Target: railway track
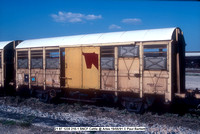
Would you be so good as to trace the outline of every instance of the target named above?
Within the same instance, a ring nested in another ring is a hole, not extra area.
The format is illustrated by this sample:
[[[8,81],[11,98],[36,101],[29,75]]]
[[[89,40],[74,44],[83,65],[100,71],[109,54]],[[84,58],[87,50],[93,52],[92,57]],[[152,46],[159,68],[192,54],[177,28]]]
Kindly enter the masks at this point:
[[[53,128],[56,126],[69,126],[73,127],[80,126],[110,126],[114,127],[119,126],[143,126],[147,128],[147,133],[156,130],[160,130],[164,129],[168,130],[170,128],[170,132],[174,132],[174,130],[178,130],[188,132],[200,132],[200,118],[199,111],[191,111],[182,115],[171,113],[158,113],[150,111],[143,114],[138,114],[127,112],[127,110],[110,107],[103,107],[95,105],[91,105],[75,103],[71,104],[67,103],[62,103],[54,105],[55,104],[48,104],[40,102],[38,99],[32,98],[25,99],[17,97],[0,97],[0,119],[23,121],[29,122],[33,125],[46,127]]]

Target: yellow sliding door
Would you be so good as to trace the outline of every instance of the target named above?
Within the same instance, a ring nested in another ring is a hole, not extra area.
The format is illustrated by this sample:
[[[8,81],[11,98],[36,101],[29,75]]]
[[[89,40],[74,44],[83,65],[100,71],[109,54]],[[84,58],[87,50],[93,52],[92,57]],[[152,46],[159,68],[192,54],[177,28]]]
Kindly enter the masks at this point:
[[[65,48],[65,63],[66,61],[65,69],[66,67],[65,75],[66,79],[65,83],[65,87],[72,88],[94,89],[100,89],[100,48],[98,47],[78,47],[76,48]]]

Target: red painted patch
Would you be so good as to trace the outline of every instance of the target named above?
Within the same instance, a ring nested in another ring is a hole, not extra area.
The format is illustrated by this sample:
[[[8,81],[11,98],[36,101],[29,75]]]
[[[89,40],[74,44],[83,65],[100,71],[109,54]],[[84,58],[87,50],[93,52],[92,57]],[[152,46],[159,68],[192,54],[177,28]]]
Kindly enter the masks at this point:
[[[98,70],[98,54],[97,54],[93,52],[94,53],[82,53],[82,55],[84,55],[86,63],[87,68],[90,69],[91,69],[92,65],[93,64]]]

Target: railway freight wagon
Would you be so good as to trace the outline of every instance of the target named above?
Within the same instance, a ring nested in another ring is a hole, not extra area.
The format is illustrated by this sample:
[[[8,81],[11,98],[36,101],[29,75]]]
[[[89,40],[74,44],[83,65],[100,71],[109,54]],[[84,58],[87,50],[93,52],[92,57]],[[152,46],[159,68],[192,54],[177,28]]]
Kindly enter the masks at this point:
[[[10,94],[14,92],[15,88],[14,86],[15,82],[15,71],[14,66],[15,62],[14,58],[15,48],[21,41],[2,41],[4,42],[0,42],[0,93],[1,95],[6,94]]]
[[[166,28],[164,29],[141,30],[133,31],[91,34],[50,38],[27,40],[20,43],[16,48],[16,90],[28,89],[34,92],[40,92],[40,98],[48,100],[59,95],[60,98],[70,100],[95,101],[103,99],[114,102],[119,101],[126,107],[135,111],[140,111],[142,107],[147,107],[152,104],[154,97],[160,97],[161,101],[168,103],[172,102],[175,95],[180,95],[185,92],[185,65],[184,61],[185,57],[185,44],[182,31],[178,28]]]

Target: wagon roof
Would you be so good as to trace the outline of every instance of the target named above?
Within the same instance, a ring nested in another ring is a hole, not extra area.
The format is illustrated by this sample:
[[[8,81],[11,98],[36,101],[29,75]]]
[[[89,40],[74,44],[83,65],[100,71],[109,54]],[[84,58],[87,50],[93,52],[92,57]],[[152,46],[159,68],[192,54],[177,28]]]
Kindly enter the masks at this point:
[[[0,43],[0,49],[2,49],[8,44],[12,42],[13,41],[3,41],[1,42]]]
[[[16,48],[30,48],[41,47],[60,46],[70,46],[68,47],[77,46],[99,46],[107,44],[118,43],[120,44],[121,43],[129,42],[134,43],[140,41],[154,41],[171,40],[173,32],[176,28],[164,28],[163,29],[159,29],[139,30],[132,31],[114,32],[106,33],[88,34],[82,35],[66,36],[60,37],[46,38],[38,39],[26,40],[20,43]]]

